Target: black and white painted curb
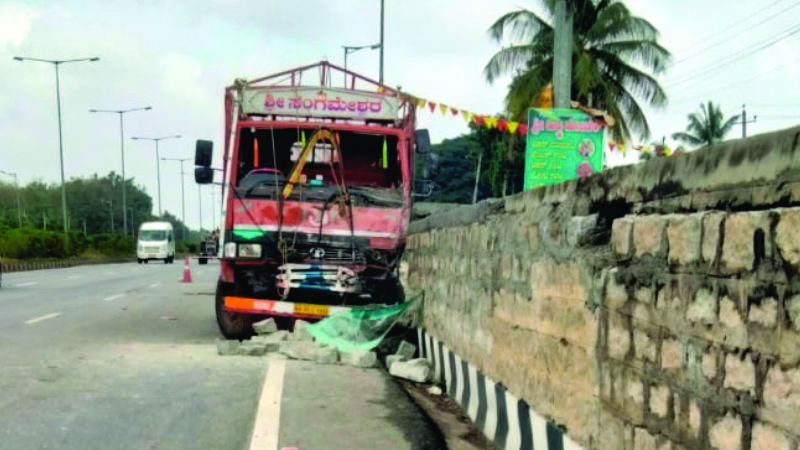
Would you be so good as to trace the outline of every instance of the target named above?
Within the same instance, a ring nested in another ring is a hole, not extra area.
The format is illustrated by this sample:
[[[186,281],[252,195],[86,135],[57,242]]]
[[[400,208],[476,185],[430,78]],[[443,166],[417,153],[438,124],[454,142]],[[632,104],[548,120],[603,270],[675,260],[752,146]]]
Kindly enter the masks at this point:
[[[420,356],[430,361],[434,370],[434,380],[444,380],[447,394],[457,402],[486,437],[492,440],[499,449],[508,450],[581,450],[581,447],[564,434],[562,430],[536,413],[526,402],[513,396],[504,386],[481,373],[472,365],[451,351],[439,341],[420,328],[418,333]]]

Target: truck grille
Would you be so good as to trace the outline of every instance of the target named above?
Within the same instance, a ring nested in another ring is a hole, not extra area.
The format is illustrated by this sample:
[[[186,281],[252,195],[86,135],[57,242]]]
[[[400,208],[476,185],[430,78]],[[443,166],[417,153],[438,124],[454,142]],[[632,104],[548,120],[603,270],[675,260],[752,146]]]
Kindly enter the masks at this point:
[[[144,252],[152,253],[156,253],[160,251],[160,247],[156,246],[145,246],[144,248]]]
[[[366,264],[366,259],[362,252],[357,248],[345,247],[333,247],[322,243],[296,242],[291,259],[322,262],[335,263]]]

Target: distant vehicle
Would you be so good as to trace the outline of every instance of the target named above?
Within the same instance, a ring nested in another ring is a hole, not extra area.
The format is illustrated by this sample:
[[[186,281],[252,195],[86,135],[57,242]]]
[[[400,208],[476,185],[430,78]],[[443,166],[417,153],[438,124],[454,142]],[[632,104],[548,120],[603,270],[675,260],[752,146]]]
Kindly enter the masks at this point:
[[[150,260],[162,260],[166,263],[170,264],[174,262],[175,252],[175,239],[172,225],[167,222],[148,222],[141,225],[139,231],[137,249],[138,264],[146,263]]]
[[[201,242],[198,260],[201,265],[207,264],[209,258],[210,259],[217,258],[219,249],[219,234],[217,231],[213,231],[204,241]]]

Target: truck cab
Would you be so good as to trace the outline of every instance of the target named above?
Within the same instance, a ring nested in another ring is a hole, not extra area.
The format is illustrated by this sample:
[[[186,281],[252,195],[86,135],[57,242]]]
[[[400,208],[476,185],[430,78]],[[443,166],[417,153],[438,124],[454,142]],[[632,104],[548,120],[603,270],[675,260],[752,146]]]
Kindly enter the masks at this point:
[[[430,143],[425,130],[415,131],[415,100],[400,92],[326,62],[322,62],[251,81],[238,80],[226,90],[226,136],[232,136],[225,144],[222,170],[211,169],[213,147],[211,141],[197,141],[195,178],[198,183],[213,183],[215,172],[222,172],[224,230],[220,233],[221,271],[217,291],[217,319],[223,336],[239,339],[251,332],[250,324],[261,316],[317,319],[352,306],[396,303],[404,299],[397,275],[412,208],[415,148],[425,150]],[[319,80],[319,84],[302,85],[303,78]],[[345,79],[345,87],[335,87],[332,82]]]

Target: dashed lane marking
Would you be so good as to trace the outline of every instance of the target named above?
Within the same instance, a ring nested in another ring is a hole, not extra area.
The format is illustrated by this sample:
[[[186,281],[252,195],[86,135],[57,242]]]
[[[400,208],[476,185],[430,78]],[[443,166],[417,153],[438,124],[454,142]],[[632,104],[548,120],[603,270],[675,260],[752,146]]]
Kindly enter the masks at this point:
[[[50,319],[60,316],[62,314],[59,312],[55,312],[57,313],[52,313],[36,318],[23,322],[27,325],[30,325]]]
[[[149,288],[156,288],[162,285],[160,284],[162,283],[154,283],[149,286]]]
[[[28,282],[26,283],[16,284],[15,287],[24,287],[37,285],[40,283],[38,282]]]
[[[268,360],[268,369],[263,384],[251,440],[250,450],[277,450],[279,441],[280,410],[281,406],[286,360]]]
[[[124,297],[124,294],[117,294],[103,299],[104,301],[109,302],[119,298]]]

